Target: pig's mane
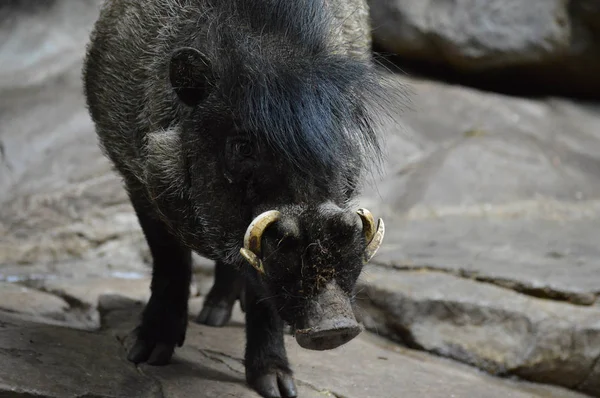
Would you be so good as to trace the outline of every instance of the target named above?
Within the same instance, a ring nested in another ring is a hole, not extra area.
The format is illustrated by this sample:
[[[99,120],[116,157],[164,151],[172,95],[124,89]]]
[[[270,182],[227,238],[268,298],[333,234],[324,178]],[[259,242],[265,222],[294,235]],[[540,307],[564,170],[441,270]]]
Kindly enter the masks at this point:
[[[207,32],[208,40],[214,47],[208,49],[211,62],[219,64],[213,69],[218,73],[218,91],[227,102],[237,120],[243,122],[242,128],[270,147],[286,162],[313,177],[328,175],[328,171],[352,168],[358,171],[367,164],[378,163],[381,159],[381,144],[375,126],[376,119],[384,113],[391,97],[390,92],[368,58],[351,58],[333,44],[329,36],[339,25],[325,6],[324,0],[242,0],[222,1],[214,0],[213,4],[214,18]]]

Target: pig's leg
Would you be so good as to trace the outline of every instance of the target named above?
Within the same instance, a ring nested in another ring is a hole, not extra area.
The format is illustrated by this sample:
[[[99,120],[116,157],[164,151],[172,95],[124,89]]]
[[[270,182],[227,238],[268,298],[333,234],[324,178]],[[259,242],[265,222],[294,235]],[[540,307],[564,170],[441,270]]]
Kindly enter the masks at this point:
[[[295,384],[288,360],[284,344],[283,331],[283,322],[273,306],[268,300],[260,300],[254,291],[253,287],[247,284],[246,289],[246,335],[247,341],[245,359],[246,378],[249,385],[263,397],[274,398],[282,397],[289,398],[297,396]]]
[[[136,330],[137,337],[136,341],[128,354],[128,359],[135,363],[146,362],[151,365],[164,365],[168,363],[173,354],[175,347],[183,345],[187,326],[187,315],[192,261],[191,250],[185,247],[169,232],[161,221],[155,218],[149,203],[145,199],[144,195],[132,193],[130,189],[130,197],[151,252],[153,260],[153,269],[151,285],[151,297],[142,314],[141,322]]]
[[[218,327],[224,325],[230,320],[233,306],[239,297],[243,308],[244,305],[243,290],[243,279],[237,270],[232,266],[221,261],[217,261],[215,265],[215,275],[213,285],[205,300],[203,307],[196,320],[197,323]]]

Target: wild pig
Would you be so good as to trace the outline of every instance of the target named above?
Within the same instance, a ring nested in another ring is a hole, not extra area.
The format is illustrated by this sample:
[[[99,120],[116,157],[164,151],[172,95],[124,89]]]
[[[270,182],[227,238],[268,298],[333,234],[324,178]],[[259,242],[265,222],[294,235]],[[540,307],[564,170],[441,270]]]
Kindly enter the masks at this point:
[[[369,54],[368,10],[363,0],[107,0],[92,33],[85,60],[83,74],[86,100],[102,149],[122,177],[153,257],[151,296],[136,332],[136,342],[127,354],[130,361],[164,366],[185,340],[192,250],[216,262],[216,280],[198,321],[217,326],[228,321],[232,305],[244,285],[247,344],[245,358],[247,383],[264,397],[296,397],[296,389],[283,341],[283,322],[290,324],[300,345],[309,349],[332,349],[353,339],[362,330],[352,314],[351,299],[354,285],[365,263],[375,254],[384,236],[384,224],[365,209],[351,209],[366,169],[382,160],[381,140],[375,122],[393,94],[375,68]]]

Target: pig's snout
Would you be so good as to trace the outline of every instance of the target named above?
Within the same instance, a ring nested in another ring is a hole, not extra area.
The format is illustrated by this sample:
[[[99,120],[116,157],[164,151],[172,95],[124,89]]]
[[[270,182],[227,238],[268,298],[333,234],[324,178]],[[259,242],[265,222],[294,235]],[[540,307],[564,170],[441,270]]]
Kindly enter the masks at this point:
[[[312,328],[296,330],[295,338],[299,345],[305,349],[318,350],[328,350],[336,348],[350,341],[358,335],[362,331],[362,327],[353,319],[342,317],[338,317],[325,321]]]
[[[308,303],[304,316],[296,325],[295,337],[298,344],[305,349],[316,350],[328,350],[336,348],[350,341],[362,332],[363,328],[359,325],[355,318],[349,298],[339,287],[335,282],[330,282],[316,298]]]

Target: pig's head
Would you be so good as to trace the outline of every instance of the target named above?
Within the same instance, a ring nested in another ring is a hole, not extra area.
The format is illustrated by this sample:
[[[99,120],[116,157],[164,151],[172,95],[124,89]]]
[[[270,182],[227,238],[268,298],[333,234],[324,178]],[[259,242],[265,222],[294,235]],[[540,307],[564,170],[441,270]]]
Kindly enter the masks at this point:
[[[273,300],[282,318],[294,328],[297,342],[304,348],[316,350],[332,349],[348,342],[358,335],[362,329],[355,319],[351,304],[351,299],[356,281],[364,265],[376,252],[381,244],[384,234],[384,224],[381,219],[376,223],[371,213],[364,208],[357,211],[344,210],[330,202],[317,206],[290,206],[275,210],[266,211],[257,216],[247,229],[241,254],[260,275],[260,280]]]

